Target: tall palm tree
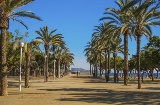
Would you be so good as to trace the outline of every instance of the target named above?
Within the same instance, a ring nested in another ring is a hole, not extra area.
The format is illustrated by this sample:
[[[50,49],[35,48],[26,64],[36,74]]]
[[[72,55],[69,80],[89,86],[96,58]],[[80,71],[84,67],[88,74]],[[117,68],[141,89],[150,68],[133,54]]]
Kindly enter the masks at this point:
[[[132,24],[132,33],[136,36],[137,44],[137,61],[138,77],[138,89],[142,88],[141,87],[140,74],[140,49],[141,39],[142,35],[146,35],[145,36],[150,38],[152,37],[152,33],[151,26],[153,26],[160,25],[160,17],[159,6],[152,6],[152,3],[151,3],[147,5],[146,6],[146,1],[141,1],[136,7],[138,8],[134,8],[134,11],[133,12],[131,24]],[[145,8],[142,7],[145,5]]]
[[[107,27],[106,28],[107,25],[102,23],[98,26],[94,26],[97,27],[93,30],[95,31],[92,36],[92,42],[96,43],[94,44],[95,45],[91,47],[95,47],[93,48],[97,51],[99,60],[100,62],[99,61],[100,65],[99,63],[100,67],[100,77],[102,77],[102,52],[104,52],[104,49],[105,47],[102,43],[103,40],[104,42],[103,38],[105,37],[102,37],[106,35]]]
[[[39,31],[35,31],[35,33],[37,33],[40,37],[35,38],[38,39],[35,41],[38,41],[44,45],[45,51],[46,60],[45,67],[45,81],[48,82],[48,75],[49,77],[48,70],[48,64],[49,50],[50,46],[53,42],[54,41],[61,43],[62,41],[62,34],[57,34],[53,35],[54,32],[56,32],[56,29],[52,29],[49,33],[48,27],[46,26],[45,25],[42,29],[41,27]]]
[[[58,46],[64,46],[65,44],[66,43],[62,40],[53,39],[51,45],[52,43],[52,46],[50,50],[52,51],[53,55],[53,69],[55,69],[54,64],[55,66],[54,62],[55,64],[56,58],[55,52],[56,53],[55,51]],[[55,70],[53,70],[53,76],[54,80],[56,75]]]
[[[64,53],[69,51],[68,47],[67,49],[64,43],[64,45],[60,44],[62,45],[57,46],[55,50],[55,55],[57,59],[58,71],[58,78],[60,78],[61,72],[60,67],[61,69],[60,65],[60,61],[61,63],[62,58],[64,55]]]
[[[98,52],[95,47],[96,45],[95,46],[95,42],[93,39],[91,42],[90,41],[86,47],[85,45],[86,49],[85,47],[84,52],[86,52],[85,56],[87,56],[87,58],[90,64],[90,67],[92,64],[93,68],[92,70],[93,76],[94,77],[98,76],[97,75],[97,58]],[[91,66],[90,68],[90,73],[91,71]]]
[[[34,0],[19,0],[21,1],[17,0],[0,0],[0,28],[1,32],[0,39],[0,50],[1,48],[0,53],[0,82],[1,86],[0,95],[2,96],[6,96],[7,94],[7,75],[6,70],[7,72],[6,59],[6,37],[7,33],[6,35],[7,30],[9,27],[9,18],[10,18],[21,23],[22,24],[27,28],[27,26],[20,20],[15,17],[17,16],[33,18],[38,20],[42,20],[40,18],[36,16],[33,12],[29,11],[23,11],[15,12],[16,9],[22,6],[27,5],[27,4],[32,2]]]
[[[98,31],[100,35],[99,37],[101,38],[98,38],[102,40],[99,40],[100,44],[99,46],[101,47],[99,47],[103,53],[103,54],[107,55],[105,57],[105,69],[106,73],[105,71],[106,82],[110,81],[109,80],[110,66],[110,58],[111,48],[111,44],[114,33],[116,33],[117,30],[115,30],[115,27],[108,22],[106,22],[106,23],[100,26],[100,30]]]
[[[107,15],[107,16],[100,19],[101,20],[107,20],[108,22],[109,23],[115,26],[117,26],[117,32],[118,30],[122,33],[121,34],[117,34],[118,36],[123,35],[124,37],[124,85],[127,85],[128,83],[128,36],[130,35],[129,32],[130,28],[130,24],[128,23],[130,19],[130,16],[129,18],[131,10],[129,9],[124,10],[126,11],[122,11],[122,8],[130,2],[132,0],[117,0],[115,3],[118,5],[119,9],[111,8],[107,8],[105,13],[103,13]]]
[[[93,61],[94,56],[92,52],[91,43],[89,41],[85,47],[84,51],[85,53],[86,58],[87,56],[87,62],[89,62],[90,66],[90,76],[92,73],[92,69],[91,68],[93,64],[94,60]]]
[[[122,45],[120,45],[121,41],[121,39],[119,38],[115,38],[117,39],[113,39],[111,42],[111,50],[113,51],[114,65],[114,80],[115,84],[118,77],[115,75],[117,75],[116,70],[117,69],[116,66],[116,62],[117,52],[120,51],[118,52],[123,52],[122,49]]]
[[[29,78],[31,63],[31,59],[32,61],[31,57],[34,57],[34,54],[35,50],[40,50],[38,46],[40,45],[36,45],[38,44],[33,41],[29,42],[31,43],[25,43],[24,48],[26,50],[24,50],[26,58],[26,64],[25,77],[25,88],[29,88]]]
[[[62,59],[64,63],[65,75],[69,74],[68,73],[68,68],[69,68],[72,63],[73,65],[74,55],[72,52],[71,54],[69,50],[66,50],[63,54]]]

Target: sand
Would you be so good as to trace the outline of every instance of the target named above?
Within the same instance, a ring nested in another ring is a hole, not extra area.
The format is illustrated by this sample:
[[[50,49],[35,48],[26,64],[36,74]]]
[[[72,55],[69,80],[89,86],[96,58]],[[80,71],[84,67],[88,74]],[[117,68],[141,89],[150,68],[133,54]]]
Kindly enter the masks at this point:
[[[113,81],[108,82],[110,83],[105,83],[105,80],[96,78],[92,78],[91,76],[85,75],[79,75],[77,78],[76,74],[70,74],[62,78],[54,80],[53,79],[52,77],[49,78],[49,82],[44,82],[43,77],[31,77],[30,84],[30,88],[24,88],[24,81],[22,81],[22,90],[23,91],[19,92],[18,85],[18,78],[8,77],[9,86],[8,87],[8,93],[9,95],[5,97],[0,97],[0,105],[129,105],[160,105],[160,84],[159,82],[147,83],[143,83],[142,85],[142,89],[137,89],[137,83],[131,83],[129,82],[128,86],[124,86],[122,81],[119,83],[113,83]]]

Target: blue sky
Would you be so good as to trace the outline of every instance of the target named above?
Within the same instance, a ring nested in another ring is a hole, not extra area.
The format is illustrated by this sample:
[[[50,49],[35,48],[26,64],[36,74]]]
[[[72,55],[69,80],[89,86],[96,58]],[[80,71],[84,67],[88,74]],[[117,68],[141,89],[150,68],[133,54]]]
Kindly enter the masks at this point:
[[[39,21],[31,19],[22,18],[21,20],[30,28],[27,30],[20,24],[16,22],[10,21],[10,24],[9,31],[13,32],[17,29],[19,29],[21,33],[28,32],[29,32],[29,36],[30,37],[25,40],[28,41],[35,39],[38,35],[34,34],[35,30],[38,30],[45,25],[49,27],[50,31],[52,28],[57,29],[56,33],[62,33],[64,37],[64,41],[66,42],[67,46],[70,50],[70,52],[74,53],[74,58],[75,58],[73,67],[80,68],[89,69],[89,65],[86,61],[86,57],[85,57],[83,52],[85,48],[85,45],[90,41],[92,33],[93,33],[94,26],[98,26],[100,22],[99,19],[104,16],[103,13],[105,12],[105,8],[110,7],[115,7],[115,3],[113,2],[116,0],[35,0],[35,1],[21,8],[18,9],[23,10],[30,10],[34,12],[37,15],[42,18],[43,21]],[[134,40],[134,38],[132,42],[133,43],[129,43],[129,47],[130,54],[135,54],[136,48],[136,44]],[[145,38],[143,38],[142,41],[142,46],[147,42]]]

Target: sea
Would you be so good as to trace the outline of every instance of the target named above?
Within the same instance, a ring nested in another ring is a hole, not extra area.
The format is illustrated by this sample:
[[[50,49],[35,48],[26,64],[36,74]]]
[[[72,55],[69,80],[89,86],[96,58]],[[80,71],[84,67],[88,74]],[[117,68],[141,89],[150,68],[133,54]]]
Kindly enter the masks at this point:
[[[135,76],[133,73],[128,73],[128,76],[133,77]],[[145,72],[143,75],[143,78],[146,78],[147,76],[147,74]],[[157,79],[157,73],[153,73],[155,79],[156,77]],[[114,73],[111,73],[108,75],[113,76],[114,76]],[[158,73],[158,78],[160,78],[160,73]],[[136,73],[136,78],[137,76],[138,78],[138,73]],[[119,73],[118,76],[120,76],[121,74],[121,73]],[[105,74],[103,73],[104,78],[105,76]],[[122,74],[122,76],[123,74],[122,72]],[[141,75],[142,75],[142,74],[141,73]]]
[[[84,71],[79,71],[82,72],[85,74],[89,75],[90,73],[90,71],[88,70]],[[133,77],[134,77],[134,73],[132,73],[128,72],[128,76]],[[155,79],[156,77],[157,79],[157,73],[154,72],[153,74]],[[147,74],[145,72],[143,75],[143,78],[146,78]],[[112,72],[108,75],[110,76],[114,76],[114,73]],[[105,77],[105,72],[103,72],[102,76]],[[160,78],[160,73],[158,73],[158,78]],[[118,73],[118,76],[121,76],[121,73]],[[100,76],[99,73],[100,74],[98,70],[98,77]],[[136,77],[138,77],[138,73],[136,73]],[[123,73],[122,74],[123,76]],[[142,74],[142,73],[141,72],[141,74]]]
[[[135,76],[134,73],[128,73],[128,76],[133,77]],[[145,72],[143,75],[143,78],[146,78],[147,74]],[[110,76],[114,76],[114,73],[112,72],[108,75]],[[153,73],[155,79],[156,77],[157,79],[157,73]],[[120,74],[122,73],[118,73],[118,76],[124,75],[122,74],[124,73]],[[101,75],[104,77],[105,77],[105,72]],[[160,78],[160,73],[158,73],[158,78]],[[89,71],[85,73],[87,73],[89,76],[90,72]],[[98,72],[98,78],[100,75],[99,74],[101,73]],[[136,73],[136,77],[138,77],[138,73]],[[142,74],[141,73],[141,75],[142,75]]]

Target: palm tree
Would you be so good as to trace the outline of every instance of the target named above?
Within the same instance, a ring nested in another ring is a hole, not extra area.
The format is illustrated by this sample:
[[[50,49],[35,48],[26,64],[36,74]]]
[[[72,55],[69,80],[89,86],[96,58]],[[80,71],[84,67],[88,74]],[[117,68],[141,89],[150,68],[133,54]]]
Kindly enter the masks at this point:
[[[29,42],[31,43],[25,43],[24,50],[25,48],[24,53],[25,51],[26,60],[26,64],[25,77],[25,88],[29,88],[29,77],[31,64],[31,60],[33,60],[30,58],[34,56],[34,50],[40,50],[37,44],[38,43],[36,43],[33,41]]]
[[[87,61],[89,61],[90,65],[90,74],[91,72],[91,65],[94,67],[92,69],[93,77],[96,77],[97,75],[97,57],[98,53],[95,47],[95,42],[93,39],[91,42],[90,41],[86,47],[85,45],[86,49],[85,47],[84,52],[86,52],[85,56],[87,56]]]
[[[115,26],[112,25],[108,22],[107,21],[104,25],[100,25],[102,26],[98,28],[101,30],[98,30],[98,31],[100,35],[99,37],[100,41],[99,39],[100,44],[99,47],[100,45],[99,49],[100,48],[102,52],[103,50],[103,54],[105,54],[105,69],[106,73],[105,71],[106,82],[110,81],[109,80],[110,66],[110,55],[112,47],[111,44],[114,38],[115,34],[117,35],[117,31],[118,32],[116,28],[115,30]],[[115,38],[116,40],[116,37]]]
[[[106,47],[106,46],[102,44],[104,40],[105,42],[107,41],[103,39],[104,37],[105,36],[106,36],[108,26],[107,28],[107,24],[104,24],[102,23],[98,26],[94,26],[97,27],[93,30],[95,31],[92,36],[92,42],[96,43],[94,44],[95,45],[91,47],[95,47],[94,48],[97,52],[98,53],[97,57],[99,58],[100,62],[99,66],[100,64],[100,77],[102,77],[102,52],[104,52],[104,51]]]
[[[64,55],[64,53],[69,51],[68,47],[67,49],[64,43],[63,45],[60,45],[56,47],[55,51],[55,55],[57,59],[58,71],[58,78],[60,78],[61,74],[61,69],[60,71],[61,66],[60,68],[60,63],[62,59],[62,58]]]
[[[54,29],[52,29],[50,33],[47,26],[42,27],[44,28],[40,28],[40,31],[35,31],[40,37],[35,38],[39,40],[36,41],[40,41],[43,45],[44,43],[45,53],[46,58],[45,69],[45,81],[48,82],[48,75],[49,77],[48,72],[48,64],[49,50],[50,46],[53,42],[54,41],[61,43],[62,41],[61,37],[62,39],[62,34],[59,34],[53,35],[54,31],[55,32],[57,31]]]
[[[69,68],[72,63],[73,65],[74,55],[72,52],[71,54],[69,50],[67,50],[63,53],[62,60],[64,63],[65,75],[69,74],[68,73],[68,68]]]
[[[22,1],[16,0],[0,0],[0,28],[1,32],[0,43],[0,64],[1,62],[0,67],[0,78],[1,76],[0,81],[1,86],[0,95],[3,96],[7,96],[7,75],[6,70],[7,72],[6,59],[6,37],[7,33],[6,35],[7,30],[9,27],[9,18],[10,18],[21,23],[22,24],[27,28],[27,26],[20,20],[15,17],[17,16],[33,18],[38,20],[42,20],[39,17],[35,16],[35,14],[33,12],[29,11],[23,11],[15,12],[16,9],[22,6],[26,5],[34,0],[20,0]]]
[[[108,20],[108,23],[112,24],[112,25],[117,27],[117,30],[115,27],[115,31],[116,29],[118,33],[118,31],[122,33],[118,34],[116,35],[118,36],[123,35],[124,37],[124,85],[127,85],[128,83],[128,37],[130,34],[129,35],[130,26],[129,22],[130,18],[130,14],[131,10],[129,9],[124,10],[126,11],[122,11],[122,8],[130,2],[132,0],[117,0],[116,3],[118,5],[119,9],[111,8],[107,8],[105,13],[103,13],[107,15],[107,16],[100,19],[101,20]]]
[[[152,7],[152,4],[150,4],[146,5],[146,1],[142,2],[142,0],[138,5],[136,9],[135,7],[133,12],[131,24],[132,24],[132,33],[136,36],[137,44],[137,61],[138,77],[138,89],[142,88],[141,87],[140,76],[140,47],[141,39],[142,35],[144,35],[150,38],[152,37],[152,33],[151,26],[153,26],[160,25],[160,21],[159,19],[160,17],[159,6],[156,6]],[[145,8],[141,8],[144,6],[145,4]]]
[[[84,49],[85,55],[87,58],[87,62],[89,62],[90,66],[90,76],[92,73],[92,69],[91,68],[94,61],[93,58],[94,56],[92,52],[91,43],[89,41],[85,47],[87,48]]]
[[[53,55],[53,69],[55,69],[54,64],[56,60],[55,54],[56,52],[55,51],[58,46],[64,46],[65,44],[66,43],[62,40],[53,39],[52,42],[52,46],[50,50],[52,51]],[[53,70],[53,76],[54,80],[56,75],[55,70]]]
[[[114,58],[114,82],[116,83],[116,81],[117,79],[116,78],[119,78],[117,77],[118,75],[117,75],[116,70],[117,68],[116,68],[116,57],[117,57],[117,53],[119,50],[120,52],[124,52],[122,51],[122,45],[119,44],[121,43],[121,39],[119,38],[114,39],[111,41],[111,47],[113,51],[113,58]],[[117,75],[117,76],[116,76]]]

